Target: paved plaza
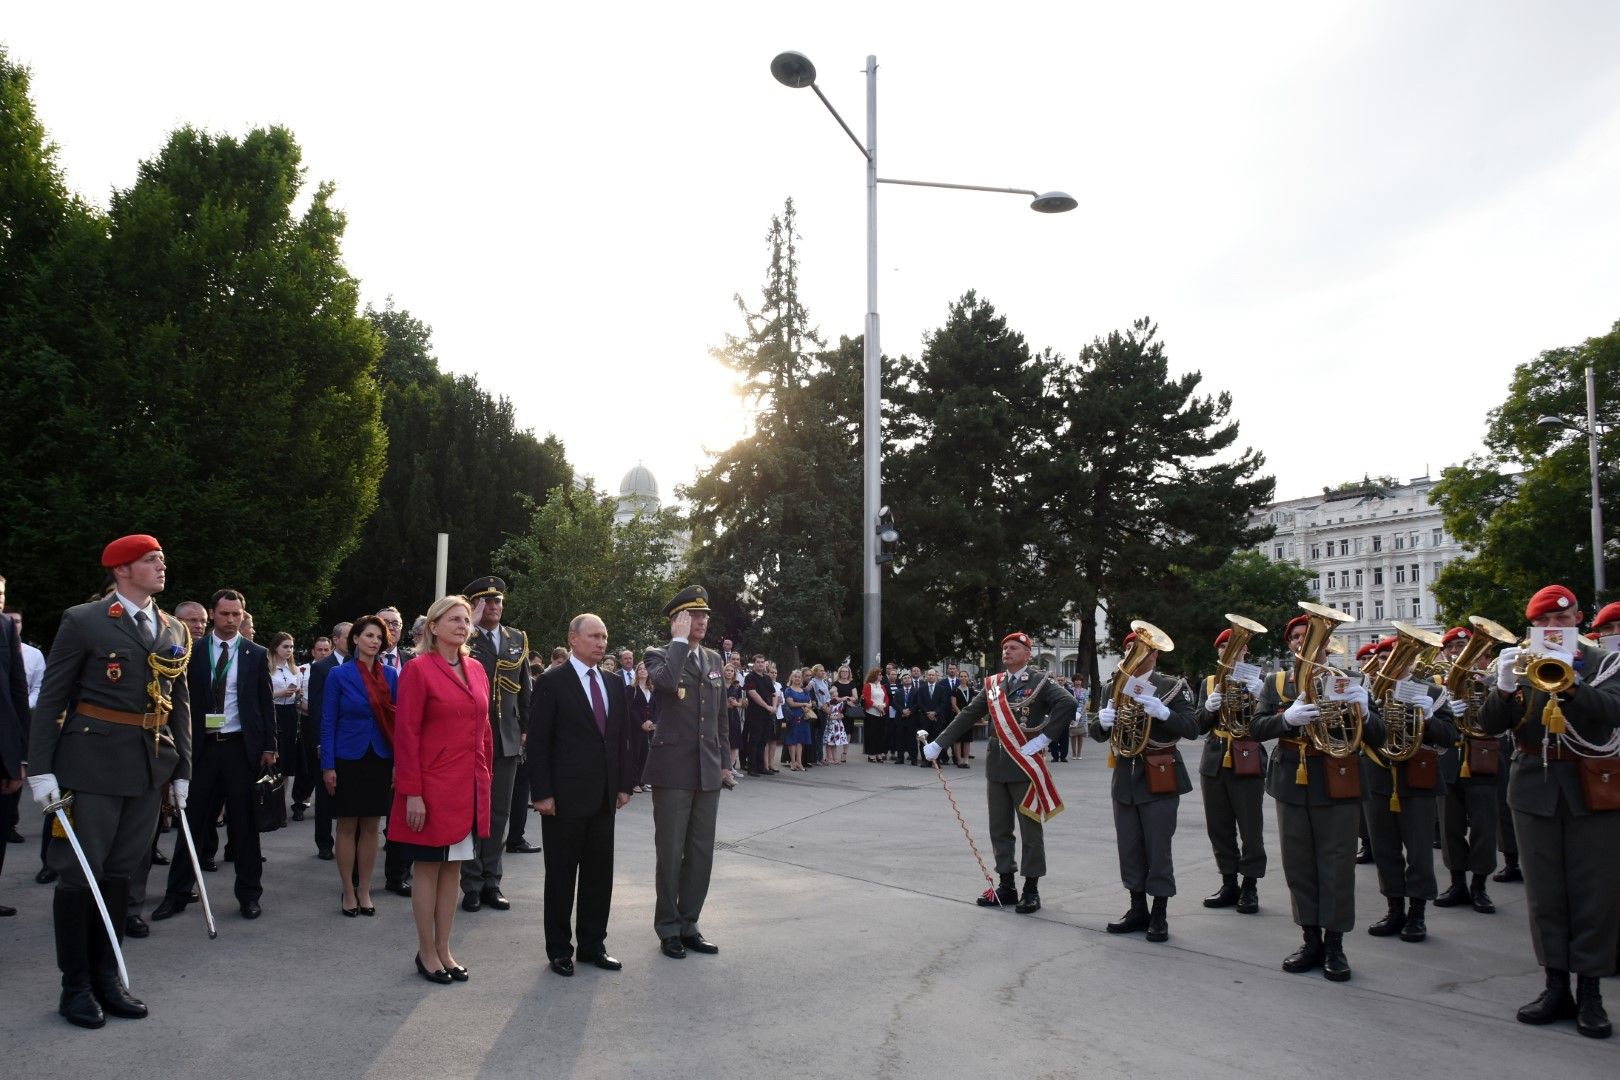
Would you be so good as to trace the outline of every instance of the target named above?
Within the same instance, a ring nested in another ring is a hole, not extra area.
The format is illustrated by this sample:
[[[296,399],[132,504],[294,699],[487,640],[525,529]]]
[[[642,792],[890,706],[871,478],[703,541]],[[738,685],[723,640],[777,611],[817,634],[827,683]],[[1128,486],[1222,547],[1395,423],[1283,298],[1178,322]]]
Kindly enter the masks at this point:
[[[28,1077],[694,1077],[1331,1077],[1408,1075],[1612,1077],[1620,1067],[1620,1042],[1582,1039],[1568,1023],[1535,1030],[1512,1020],[1542,983],[1530,946],[1521,884],[1492,885],[1498,915],[1431,909],[1427,943],[1370,939],[1363,928],[1383,911],[1371,865],[1358,868],[1358,929],[1345,942],[1355,978],[1346,986],[1281,972],[1277,964],[1300,940],[1287,906],[1268,798],[1269,874],[1262,880],[1260,915],[1204,911],[1198,900],[1217,884],[1197,793],[1183,797],[1175,852],[1180,894],[1171,904],[1168,944],[1107,936],[1102,926],[1122,913],[1104,749],[1090,745],[1084,759],[1052,767],[1068,808],[1046,829],[1050,876],[1042,882],[1044,909],[1032,918],[973,906],[983,882],[932,770],[865,762],[753,780],[723,796],[715,880],[701,929],[722,948],[719,956],[662,957],[652,930],[651,801],[640,795],[619,815],[615,902],[607,945],[626,967],[615,975],[584,966],[569,980],[546,970],[541,926],[542,856],[508,856],[504,888],[513,909],[457,914],[455,952],[472,981],[440,988],[417,977],[408,901],[376,889],[377,918],[342,918],[334,865],[315,859],[310,820],[266,837],[265,916],[251,923],[236,915],[228,863],[207,878],[221,922],[219,940],[207,940],[198,905],[125,946],[135,993],[152,1007],[151,1019],[82,1032],[59,1019],[48,888],[33,884],[38,818],[24,795],[25,845],[10,846],[0,897],[22,911],[0,925],[5,978],[0,1030],[9,1076]],[[973,771],[945,770],[987,859],[981,746]],[[161,896],[162,868],[152,874],[153,904]],[[1604,987],[1620,1005],[1620,981]]]

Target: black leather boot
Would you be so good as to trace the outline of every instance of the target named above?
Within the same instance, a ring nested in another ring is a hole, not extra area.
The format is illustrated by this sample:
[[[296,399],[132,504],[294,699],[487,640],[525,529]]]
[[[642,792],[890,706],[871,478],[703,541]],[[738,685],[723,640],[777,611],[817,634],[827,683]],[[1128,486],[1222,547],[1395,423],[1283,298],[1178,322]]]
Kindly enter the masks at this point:
[[[1150,919],[1145,892],[1134,891],[1130,893],[1131,899],[1130,907],[1120,920],[1106,925],[1106,931],[1113,934],[1125,934],[1147,929]]]
[[[63,885],[56,889],[53,898],[53,917],[58,964],[62,972],[62,988],[58,1012],[73,1025],[92,1029],[104,1027],[106,1017],[92,992],[89,947],[91,929],[89,917],[93,902],[87,890]]]
[[[1607,1039],[1613,1030],[1602,1004],[1599,976],[1576,976],[1576,1026],[1580,1034],[1594,1038]]]
[[[1223,908],[1232,906],[1237,903],[1240,891],[1235,873],[1228,875],[1222,874],[1222,884],[1218,890],[1203,900],[1203,906],[1207,908]]]
[[[1516,855],[1504,855],[1504,867],[1493,875],[1491,879],[1499,883],[1522,882],[1523,878]]]
[[[1450,886],[1435,899],[1434,904],[1437,908],[1449,908],[1463,905],[1470,902],[1470,893],[1465,872],[1453,871]]]
[[[1355,860],[1358,865],[1372,864],[1375,860],[1369,844],[1364,840],[1359,844],[1357,855]]]
[[[1322,928],[1315,926],[1304,926],[1303,931],[1303,943],[1300,949],[1291,954],[1282,961],[1282,970],[1291,973],[1301,973],[1309,971],[1321,965],[1324,953]]]
[[[1395,936],[1400,933],[1405,924],[1406,918],[1404,897],[1387,897],[1388,912],[1384,917],[1368,927],[1369,935],[1377,937]]]
[[[1259,908],[1256,879],[1249,877],[1244,877],[1236,904],[1236,912],[1244,914],[1253,914],[1258,912]]]
[[[977,905],[983,907],[1012,907],[1018,902],[1018,895],[1013,874],[1003,874],[997,887],[993,889],[988,889],[976,899]]]
[[[1426,936],[1425,908],[1426,901],[1420,898],[1411,898],[1409,902],[1409,908],[1404,925],[1399,934],[1401,940],[1409,942],[1419,942],[1425,940]]]
[[[1545,990],[1534,1001],[1520,1008],[1515,1015],[1519,1022],[1532,1025],[1546,1025],[1561,1019],[1568,1019],[1576,1016],[1576,1003],[1570,992],[1568,971],[1548,967],[1545,972]]]
[[[1015,911],[1020,914],[1031,914],[1040,910],[1041,903],[1038,891],[1038,878],[1026,876],[1023,893],[1015,907]]]
[[[1323,957],[1323,967],[1324,977],[1330,981],[1341,982],[1348,981],[1351,977],[1351,970],[1344,951],[1342,932],[1329,932],[1324,934]]]
[[[105,926],[93,927],[91,938],[91,969],[94,995],[106,1015],[129,1019],[144,1019],[148,1014],[147,1006],[129,994],[120,981],[115,955],[109,946]],[[128,905],[128,878],[108,877],[101,882],[103,897],[112,925],[116,928],[118,943],[122,944]]]
[[[1146,940],[1157,943],[1167,941],[1169,937],[1167,918],[1167,897],[1157,896],[1153,900],[1146,936]]]
[[[1486,876],[1482,874],[1474,874],[1470,893],[1470,900],[1475,911],[1484,914],[1494,913],[1496,909],[1486,889]]]

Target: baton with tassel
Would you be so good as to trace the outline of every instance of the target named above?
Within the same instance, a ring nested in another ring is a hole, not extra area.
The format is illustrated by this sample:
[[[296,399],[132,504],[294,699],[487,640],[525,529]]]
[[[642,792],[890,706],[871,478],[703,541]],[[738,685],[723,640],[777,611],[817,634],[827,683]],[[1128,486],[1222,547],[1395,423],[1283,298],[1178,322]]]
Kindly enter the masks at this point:
[[[210,940],[217,939],[217,928],[202,875],[201,868],[185,808],[179,806],[177,813],[186,847],[192,863],[194,877],[204,915],[207,934]]]
[[[54,814],[64,836],[69,843],[81,867],[89,890],[103,921],[107,935],[107,942],[112,951],[121,983],[126,992],[130,989],[130,981],[119,941],[119,937],[114,927],[101,890],[71,823],[67,810],[73,800],[72,793],[65,793],[55,801],[48,804],[43,808],[45,815]]]
[[[950,786],[936,758],[930,763],[941,784],[958,823],[983,876],[989,887],[988,894],[995,900],[996,906],[1001,906],[999,894],[996,889],[996,882],[984,860],[974,840],[970,829],[961,813]],[[916,733],[920,752],[929,740],[929,733],[924,729],[920,729]]]

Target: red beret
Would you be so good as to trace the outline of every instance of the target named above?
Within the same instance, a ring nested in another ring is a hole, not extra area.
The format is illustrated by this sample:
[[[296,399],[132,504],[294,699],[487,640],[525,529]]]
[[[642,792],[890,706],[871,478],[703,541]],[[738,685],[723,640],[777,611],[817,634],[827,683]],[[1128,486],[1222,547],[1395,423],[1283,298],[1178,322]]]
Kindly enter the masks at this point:
[[[1578,608],[1577,597],[1568,589],[1559,585],[1549,585],[1536,592],[1530,600],[1526,609],[1526,617],[1531,620],[1553,612]]]
[[[1131,631],[1122,639],[1122,648],[1128,648],[1137,640],[1137,635],[1135,631]]]
[[[1447,645],[1456,640],[1461,640],[1466,641],[1472,638],[1472,632],[1466,628],[1458,626],[1448,629],[1442,637],[1442,644]]]
[[[1620,602],[1613,602],[1602,608],[1592,620],[1591,625],[1595,628],[1611,622],[1620,622]]]
[[[1285,627],[1284,634],[1285,639],[1290,634],[1295,627],[1309,624],[1309,615],[1301,614],[1289,620]]]
[[[1225,645],[1231,637],[1231,630],[1229,628],[1222,631],[1217,637],[1214,642],[1214,647],[1218,649]]]
[[[145,534],[132,534],[120,538],[110,543],[105,547],[101,557],[102,566],[109,569],[137,561],[149,552],[161,550],[161,545],[155,537]]]
[[[1356,660],[1364,660],[1378,649],[1378,642],[1370,642],[1358,649],[1355,655]]]
[[[1010,641],[1019,643],[1029,648],[1033,648],[1033,644],[1031,638],[1025,632],[1012,632],[1005,636],[1000,643],[1004,645]]]
[[[1382,652],[1389,651],[1393,649],[1399,640],[1397,636],[1391,636],[1380,640],[1376,646],[1376,652]]]

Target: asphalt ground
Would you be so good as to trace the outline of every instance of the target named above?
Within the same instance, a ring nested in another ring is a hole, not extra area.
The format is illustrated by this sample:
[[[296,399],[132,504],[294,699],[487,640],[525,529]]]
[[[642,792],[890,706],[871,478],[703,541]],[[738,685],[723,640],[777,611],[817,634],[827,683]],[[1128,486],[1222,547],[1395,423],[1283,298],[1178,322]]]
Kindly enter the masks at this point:
[[[23,796],[24,845],[11,845],[0,882],[0,900],[21,910],[0,923],[0,1038],[7,1077],[760,1077],[1334,1077],[1407,1075],[1613,1077],[1620,1066],[1620,1040],[1585,1040],[1567,1023],[1537,1029],[1515,1023],[1513,1011],[1540,991],[1520,884],[1491,885],[1498,913],[1430,909],[1425,943],[1370,938],[1363,929],[1384,910],[1371,865],[1357,871],[1357,929],[1345,939],[1354,977],[1347,985],[1280,971],[1279,960],[1297,946],[1267,799],[1269,874],[1260,882],[1260,914],[1205,910],[1198,901],[1218,884],[1196,789],[1180,805],[1169,943],[1108,935],[1102,927],[1123,912],[1103,747],[1090,745],[1084,759],[1052,766],[1068,809],[1046,827],[1049,875],[1042,883],[1043,911],[1028,917],[974,906],[984,882],[933,769],[867,764],[856,746],[850,764],[748,781],[722,798],[715,875],[701,930],[721,947],[719,956],[662,957],[653,929],[651,801],[638,795],[619,816],[609,951],[625,962],[618,974],[584,966],[569,980],[546,969],[541,918],[543,856],[507,856],[504,887],[511,911],[457,912],[453,950],[472,979],[442,988],[416,976],[409,901],[375,889],[377,918],[342,918],[334,864],[315,859],[311,819],[266,836],[264,917],[250,923],[235,913],[229,864],[206,876],[221,924],[218,940],[208,940],[197,904],[125,947],[134,991],[151,1006],[151,1018],[84,1032],[58,1018],[49,888],[33,884],[40,817]],[[987,860],[981,743],[973,769],[943,771]],[[1612,1011],[1620,1012],[1620,982],[1609,980]],[[156,870],[151,904],[161,897],[163,868]]]

